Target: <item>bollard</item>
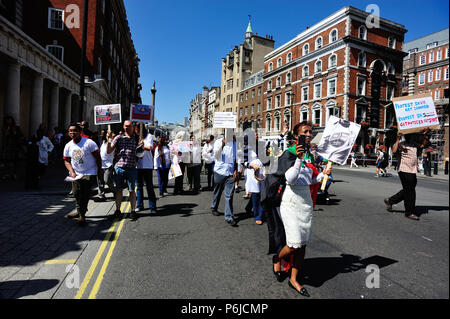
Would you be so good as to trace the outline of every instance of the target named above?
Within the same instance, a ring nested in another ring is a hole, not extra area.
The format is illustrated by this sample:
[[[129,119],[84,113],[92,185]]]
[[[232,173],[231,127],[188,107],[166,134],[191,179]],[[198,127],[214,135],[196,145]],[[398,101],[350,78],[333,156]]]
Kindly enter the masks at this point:
[[[436,160],[434,163],[434,172],[433,173],[434,175],[438,175],[438,164]]]
[[[444,172],[445,175],[448,175],[449,171],[449,161],[445,161],[445,165]]]

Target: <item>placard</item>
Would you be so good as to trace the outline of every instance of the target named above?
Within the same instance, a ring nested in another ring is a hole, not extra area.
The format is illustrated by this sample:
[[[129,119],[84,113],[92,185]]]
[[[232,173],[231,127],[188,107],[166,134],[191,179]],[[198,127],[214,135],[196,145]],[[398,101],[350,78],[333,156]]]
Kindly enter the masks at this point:
[[[130,111],[130,120],[133,122],[140,122],[147,123],[152,122],[154,113],[154,106],[137,104],[131,104]]]
[[[215,111],[214,116],[213,128],[236,128],[236,125],[237,113],[233,112],[216,112]]]
[[[334,116],[329,116],[325,129],[318,145],[317,146],[317,154],[327,159],[332,162],[344,165],[346,162],[358,135],[361,127],[360,125]]]
[[[394,106],[398,127],[399,132],[405,134],[409,133],[422,132],[425,128],[434,129],[440,129],[439,119],[435,109],[435,106],[431,94],[420,94],[418,95],[413,95],[395,98],[392,99]]]
[[[95,125],[106,125],[110,124],[121,123],[122,122],[121,117],[121,105],[119,104],[113,104],[109,105],[100,105],[94,106],[94,113]]]

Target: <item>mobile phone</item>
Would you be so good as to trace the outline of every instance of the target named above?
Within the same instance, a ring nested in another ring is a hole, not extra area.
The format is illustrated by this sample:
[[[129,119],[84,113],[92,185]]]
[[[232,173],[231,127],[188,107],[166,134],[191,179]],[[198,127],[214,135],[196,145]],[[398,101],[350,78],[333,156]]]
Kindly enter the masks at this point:
[[[309,148],[307,144],[306,146],[306,136],[304,135],[298,135],[298,142],[297,140],[298,144],[296,145],[302,145],[305,150],[307,150]]]

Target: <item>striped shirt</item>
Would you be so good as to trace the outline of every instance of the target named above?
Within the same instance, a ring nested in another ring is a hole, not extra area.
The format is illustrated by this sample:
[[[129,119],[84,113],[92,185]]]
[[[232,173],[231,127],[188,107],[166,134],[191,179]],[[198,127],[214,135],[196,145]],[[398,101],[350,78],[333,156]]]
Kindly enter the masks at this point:
[[[416,174],[418,170],[417,148],[418,147],[414,144],[403,142],[402,141],[399,145],[399,149],[401,156],[401,160],[398,172],[411,173]]]
[[[137,139],[134,135],[130,138],[125,135],[117,135],[114,139],[110,145],[115,146],[115,156],[117,160],[116,166],[123,168],[136,168],[137,159],[136,154],[136,150],[138,143]]]

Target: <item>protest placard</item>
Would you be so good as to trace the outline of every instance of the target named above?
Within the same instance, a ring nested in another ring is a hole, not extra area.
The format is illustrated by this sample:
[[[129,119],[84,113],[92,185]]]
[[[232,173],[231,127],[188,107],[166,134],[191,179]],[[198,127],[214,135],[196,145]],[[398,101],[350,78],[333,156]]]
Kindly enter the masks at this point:
[[[236,125],[237,113],[233,112],[215,112],[214,115],[214,119],[213,128],[236,128]]]
[[[399,132],[405,134],[409,133],[422,132],[425,128],[434,129],[440,129],[439,121],[431,94],[419,94],[415,95],[405,96],[392,99],[394,106]]]
[[[319,143],[317,146],[317,154],[329,160],[329,161],[343,165],[345,164],[353,146],[359,133],[361,126],[358,124],[333,116],[329,116],[326,126]]]
[[[94,106],[94,113],[95,125],[106,125],[110,124],[121,123],[121,105],[119,104],[113,104],[109,105],[100,105]]]
[[[132,104],[130,110],[130,120],[134,122],[140,122],[147,123],[152,122],[154,114],[154,106],[137,104]]]

